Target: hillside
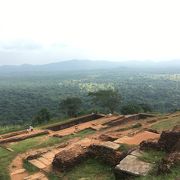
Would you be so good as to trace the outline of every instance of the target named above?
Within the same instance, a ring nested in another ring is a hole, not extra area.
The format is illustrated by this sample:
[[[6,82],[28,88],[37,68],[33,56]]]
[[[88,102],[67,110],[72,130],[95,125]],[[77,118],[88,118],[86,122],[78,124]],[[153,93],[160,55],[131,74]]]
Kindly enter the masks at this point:
[[[112,68],[112,66],[108,65],[108,69],[103,69],[99,70],[95,69],[91,70],[85,70],[95,65],[96,63],[91,66],[89,65],[85,65],[87,62],[80,66],[75,60],[71,62],[65,62],[63,68],[67,67],[69,68],[68,64],[70,63],[72,68],[86,68],[82,71],[71,71],[70,69],[67,71],[55,70],[59,68],[57,64],[47,65],[52,67],[51,71],[47,72],[37,71],[32,71],[20,72],[19,68],[25,71],[24,66],[18,67],[18,72],[14,71],[9,72],[5,67],[0,68],[0,115],[0,124],[28,124],[37,113],[43,108],[47,108],[50,112],[52,119],[56,118],[63,117],[63,113],[59,108],[60,101],[64,98],[74,96],[81,98],[82,102],[81,114],[91,112],[95,110],[103,112],[101,108],[97,106],[96,107],[92,106],[91,101],[88,96],[88,92],[97,91],[103,89],[118,89],[118,90],[122,97],[121,103],[116,110],[119,114],[123,105],[130,104],[139,104],[137,105],[146,104],[151,108],[153,112],[172,112],[180,108],[180,71],[176,68],[158,69],[152,68],[126,68],[122,66]],[[71,64],[77,63],[76,66]],[[95,67],[98,68],[99,64]],[[102,65],[102,62],[98,62]]]

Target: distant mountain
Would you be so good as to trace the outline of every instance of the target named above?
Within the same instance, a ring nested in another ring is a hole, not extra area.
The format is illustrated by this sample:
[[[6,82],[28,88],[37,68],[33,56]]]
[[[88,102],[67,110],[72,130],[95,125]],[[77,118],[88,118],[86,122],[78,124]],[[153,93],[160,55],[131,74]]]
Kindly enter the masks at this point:
[[[144,68],[149,69],[160,69],[158,68],[164,69],[171,68],[180,69],[180,60],[176,60],[164,62],[162,62],[144,61],[127,61],[121,62],[101,61],[81,60],[71,60],[69,61],[64,61],[56,63],[47,64],[43,65],[32,65],[28,64],[18,65],[12,65],[0,66],[0,72],[35,72],[39,71],[41,72],[45,72],[70,71],[97,70],[103,69],[124,68],[122,69],[129,68],[133,68],[140,69]]]
[[[1,66],[0,68],[0,72],[14,72],[19,71],[17,72],[32,71],[72,71],[85,70],[89,70],[106,69],[110,69],[119,67],[122,65],[118,62],[100,61],[81,60],[72,60],[68,61],[64,61],[56,63],[47,64],[43,65],[32,65],[28,64],[20,65],[9,65]]]

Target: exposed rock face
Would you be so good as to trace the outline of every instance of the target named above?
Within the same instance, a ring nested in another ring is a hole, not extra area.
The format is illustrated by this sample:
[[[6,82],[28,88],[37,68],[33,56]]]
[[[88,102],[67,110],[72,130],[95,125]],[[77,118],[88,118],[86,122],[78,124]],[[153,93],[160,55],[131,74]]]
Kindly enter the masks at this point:
[[[139,153],[135,152],[134,153],[132,152],[131,154],[127,156],[121,161],[120,162],[115,168],[115,175],[117,180],[122,179],[131,179],[131,177],[138,176],[146,176],[152,168],[153,166],[152,164],[139,160],[138,155],[139,157]]]

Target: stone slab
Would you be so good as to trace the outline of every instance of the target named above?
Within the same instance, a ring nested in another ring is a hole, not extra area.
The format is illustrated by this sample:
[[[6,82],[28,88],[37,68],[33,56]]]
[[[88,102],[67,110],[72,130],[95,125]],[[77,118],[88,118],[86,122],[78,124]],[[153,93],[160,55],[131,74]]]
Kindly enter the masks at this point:
[[[110,141],[108,141],[100,143],[100,145],[107,147],[111,149],[116,150],[120,147],[120,145]]]
[[[120,164],[115,167],[115,170],[120,172],[121,174],[121,172],[136,176],[145,176],[149,173],[153,166],[152,164],[145,162],[142,161],[137,158],[138,157],[131,155],[126,156],[121,162],[120,160]]]
[[[52,160],[51,162],[50,160],[43,157],[41,157],[36,160],[38,160],[44,164],[48,166],[52,164]]]

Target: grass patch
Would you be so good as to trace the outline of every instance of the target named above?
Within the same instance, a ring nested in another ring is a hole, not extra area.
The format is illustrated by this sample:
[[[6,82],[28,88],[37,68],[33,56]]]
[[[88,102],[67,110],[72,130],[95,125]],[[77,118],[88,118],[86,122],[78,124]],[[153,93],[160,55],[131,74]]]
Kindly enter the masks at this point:
[[[78,165],[69,172],[64,174],[64,176],[60,178],[63,180],[67,179],[70,180],[75,180],[83,178],[87,180],[115,180],[114,174],[112,169],[109,165],[105,164],[100,161],[96,159],[87,159],[87,160]]]
[[[8,173],[8,168],[9,164],[12,160],[14,157],[14,153],[12,153],[0,147],[0,179],[2,180],[6,180],[10,179]]]
[[[151,173],[145,177],[138,177],[134,179],[137,180],[173,180],[177,179],[178,180],[180,176],[180,165],[177,165],[172,168],[171,169],[171,173],[159,175],[155,175],[157,174],[153,173],[153,170],[152,173]],[[156,169],[154,169],[154,171],[155,173],[155,170],[158,170]]]
[[[54,173],[50,172],[51,173],[47,173],[46,175],[48,178],[48,180],[60,180],[61,177],[60,177]]]
[[[149,151],[145,151],[141,154],[143,155],[139,157],[140,160],[151,163],[158,163],[162,158],[166,156],[166,153],[162,151],[148,150]]]
[[[119,148],[117,149],[122,152],[127,152],[131,149],[135,147],[135,145],[121,144]]]
[[[130,126],[116,130],[116,131],[120,132],[118,131],[125,131],[130,129],[139,128],[143,125],[141,123],[137,123],[135,124],[134,124]]]
[[[86,136],[95,132],[96,131],[90,128],[83,130],[74,135],[76,137],[84,138]]]
[[[31,174],[39,171],[39,169],[30,163],[29,162],[29,161],[25,159],[23,162],[23,168],[25,169]]]
[[[151,126],[151,128],[158,131],[162,131],[171,129],[175,126],[179,124],[180,124],[180,118],[178,117],[172,117],[171,119],[167,119],[156,123]]]

